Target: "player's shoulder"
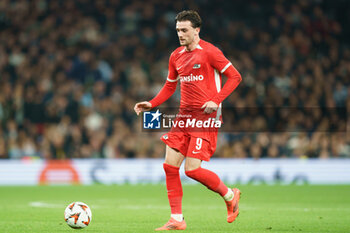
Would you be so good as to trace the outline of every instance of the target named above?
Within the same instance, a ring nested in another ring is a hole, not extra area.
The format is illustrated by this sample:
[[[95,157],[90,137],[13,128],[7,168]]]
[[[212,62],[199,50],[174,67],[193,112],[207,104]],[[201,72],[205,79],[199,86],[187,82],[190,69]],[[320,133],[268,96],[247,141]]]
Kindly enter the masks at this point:
[[[203,51],[211,53],[216,52],[221,52],[221,50],[217,47],[211,43],[201,39],[199,45],[203,50]]]
[[[171,55],[169,56],[174,57],[178,56],[185,51],[185,47],[183,46],[181,46],[177,48],[171,53]]]

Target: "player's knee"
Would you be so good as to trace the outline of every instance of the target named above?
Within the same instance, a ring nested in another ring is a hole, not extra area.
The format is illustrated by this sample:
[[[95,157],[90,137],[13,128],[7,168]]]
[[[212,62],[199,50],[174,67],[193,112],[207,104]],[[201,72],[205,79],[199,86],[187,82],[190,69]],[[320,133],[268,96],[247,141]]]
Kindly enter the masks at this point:
[[[190,171],[196,170],[197,169],[201,167],[201,164],[199,163],[190,163],[186,161],[185,166],[185,172]]]

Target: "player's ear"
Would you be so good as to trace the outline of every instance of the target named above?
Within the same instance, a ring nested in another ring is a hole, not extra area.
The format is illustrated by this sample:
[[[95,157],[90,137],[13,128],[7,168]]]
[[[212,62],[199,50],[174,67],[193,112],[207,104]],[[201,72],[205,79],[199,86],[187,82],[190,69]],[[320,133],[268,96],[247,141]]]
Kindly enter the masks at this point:
[[[196,27],[198,28],[195,28],[196,34],[197,35],[199,35],[200,29],[200,27]]]

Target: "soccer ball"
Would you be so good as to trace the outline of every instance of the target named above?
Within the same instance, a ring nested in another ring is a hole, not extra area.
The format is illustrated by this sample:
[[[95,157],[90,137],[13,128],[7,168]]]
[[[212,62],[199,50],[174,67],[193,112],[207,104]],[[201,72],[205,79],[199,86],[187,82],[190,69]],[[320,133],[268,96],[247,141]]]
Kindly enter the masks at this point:
[[[70,204],[69,204],[65,210],[64,215],[65,220],[68,225],[72,228],[76,229],[80,229],[84,228],[88,226],[92,218],[92,215],[91,210],[88,205],[82,202],[74,202]]]

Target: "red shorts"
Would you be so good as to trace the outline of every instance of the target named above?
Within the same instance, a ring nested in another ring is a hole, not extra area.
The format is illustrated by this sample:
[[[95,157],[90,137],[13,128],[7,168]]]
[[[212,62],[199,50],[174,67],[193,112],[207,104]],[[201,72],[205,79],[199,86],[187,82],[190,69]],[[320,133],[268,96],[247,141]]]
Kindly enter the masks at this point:
[[[216,149],[217,141],[217,132],[207,132],[203,134],[195,133],[189,133],[185,131],[175,131],[177,132],[170,131],[162,136],[160,139],[170,147],[178,151],[186,157],[191,157],[201,159],[199,160],[209,161],[211,157],[214,153]]]

